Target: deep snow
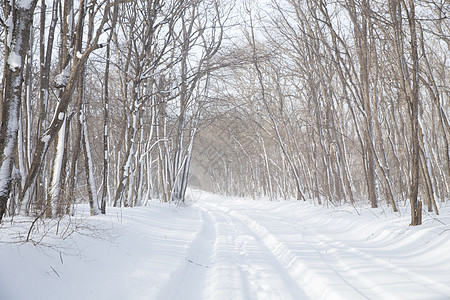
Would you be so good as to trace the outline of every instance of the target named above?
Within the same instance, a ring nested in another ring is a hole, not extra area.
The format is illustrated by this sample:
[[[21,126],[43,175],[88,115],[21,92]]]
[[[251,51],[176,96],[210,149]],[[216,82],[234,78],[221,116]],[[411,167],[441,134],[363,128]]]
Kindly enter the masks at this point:
[[[394,214],[387,208],[374,209],[346,206],[330,209],[300,201],[276,202],[224,197],[193,190],[190,196],[195,201],[191,205],[180,207],[164,204],[152,203],[146,207],[110,209],[107,216],[83,217],[84,212],[69,220],[38,222],[30,236],[32,242],[24,243],[31,221],[19,217],[0,226],[0,300],[51,299],[235,299],[450,299],[450,205],[441,206],[441,216],[425,213],[422,226],[409,227],[409,210],[407,206],[401,206],[402,214]]]

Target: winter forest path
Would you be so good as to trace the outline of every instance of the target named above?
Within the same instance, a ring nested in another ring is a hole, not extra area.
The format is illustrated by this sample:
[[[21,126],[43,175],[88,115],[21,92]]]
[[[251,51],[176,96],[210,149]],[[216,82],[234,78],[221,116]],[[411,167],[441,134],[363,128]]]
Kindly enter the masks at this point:
[[[403,299],[412,295],[414,299],[449,299],[450,291],[449,278],[431,278],[426,275],[422,275],[424,266],[413,262],[415,258],[421,258],[419,254],[413,258],[402,255],[402,250],[406,243],[401,238],[396,241],[374,237],[375,233],[360,235],[361,231],[351,227],[347,224],[319,224],[314,215],[303,214],[299,211],[275,209],[282,206],[259,203],[255,206],[240,202],[210,200],[206,198],[194,205],[200,209],[203,225],[189,249],[183,271],[178,280],[181,286],[169,294],[171,299]],[[161,299],[167,298],[168,294],[163,292]]]

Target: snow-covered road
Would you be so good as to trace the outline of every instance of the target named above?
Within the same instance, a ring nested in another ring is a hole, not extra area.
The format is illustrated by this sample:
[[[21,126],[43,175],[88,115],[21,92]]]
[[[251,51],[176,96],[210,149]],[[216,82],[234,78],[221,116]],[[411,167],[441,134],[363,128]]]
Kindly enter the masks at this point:
[[[419,254],[424,248],[414,249],[417,241],[391,237],[377,238],[375,233],[352,227],[350,223],[333,225],[333,221],[341,223],[339,217],[320,225],[320,220],[306,212],[289,210],[279,204],[261,203],[255,206],[243,201],[220,201],[216,197],[216,201],[206,199],[196,205],[202,210],[203,229],[197,237],[205,247],[196,247],[187,270],[192,273],[202,273],[205,280],[202,295],[192,295],[191,299],[387,299],[450,299],[450,263],[446,263],[447,268],[441,268],[442,273],[436,271],[431,257],[425,253]],[[180,289],[178,299],[185,299],[183,291],[189,290],[194,277],[184,282],[186,289]],[[449,243],[445,243],[448,251]]]
[[[149,207],[111,211],[109,219],[99,216],[86,221],[108,223],[118,235],[113,241],[73,236],[71,241],[84,251],[80,257],[53,255],[51,251],[35,250],[34,246],[23,245],[19,251],[13,249],[17,246],[0,244],[0,258],[9,258],[5,268],[0,269],[0,299],[23,299],[41,290],[46,299],[59,299],[61,294],[67,295],[66,299],[278,299],[450,299],[450,209],[446,206],[441,208],[443,217],[437,218],[431,214],[424,217],[424,226],[408,227],[408,212],[405,206],[402,217],[383,209],[354,208],[350,206],[329,209],[302,202],[274,202],[222,197],[198,191],[194,195],[195,203],[191,206],[178,208],[156,204]],[[8,270],[26,280],[32,280],[33,293],[18,291]],[[40,263],[24,264],[23,257],[29,263],[34,256]]]

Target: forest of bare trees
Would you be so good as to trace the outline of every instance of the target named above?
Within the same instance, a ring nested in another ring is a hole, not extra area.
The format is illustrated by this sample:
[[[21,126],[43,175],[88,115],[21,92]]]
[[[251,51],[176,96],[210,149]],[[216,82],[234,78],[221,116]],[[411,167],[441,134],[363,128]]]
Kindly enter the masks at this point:
[[[188,182],[197,187],[229,195],[306,200],[329,206],[345,203],[368,203],[373,207],[388,205],[395,211],[400,203],[410,203],[412,225],[420,225],[422,209],[438,213],[439,203],[450,199],[450,78],[450,4],[445,0],[389,0],[385,1],[355,0],[255,1],[191,0],[7,0],[2,2],[0,12],[1,61],[3,65],[1,88],[0,175],[0,218],[17,214],[52,218],[72,213],[75,203],[90,203],[91,214],[105,213],[108,206],[140,206],[155,198],[165,202],[184,202]]]

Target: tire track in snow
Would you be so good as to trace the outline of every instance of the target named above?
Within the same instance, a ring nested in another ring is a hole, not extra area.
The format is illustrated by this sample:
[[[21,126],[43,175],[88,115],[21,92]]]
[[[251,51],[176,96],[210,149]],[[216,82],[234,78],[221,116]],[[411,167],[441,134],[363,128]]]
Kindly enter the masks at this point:
[[[184,278],[177,290],[179,291],[176,299],[184,300],[191,299],[200,299],[204,290],[206,287],[205,283],[207,279],[207,273],[213,261],[213,246],[216,240],[216,233],[214,229],[211,225],[213,222],[208,214],[201,210],[200,210],[202,221],[203,221],[201,230],[197,235],[196,239],[191,245],[187,253],[186,262],[186,270],[184,274]]]
[[[407,270],[402,267],[383,259],[377,257],[317,232],[313,226],[307,228],[301,224],[301,232],[293,232],[306,241],[321,259],[326,266],[335,274],[336,278],[341,280],[347,284],[349,289],[342,295],[323,293],[321,297],[336,299],[339,295],[344,299],[368,298],[373,299],[377,298],[402,299],[402,293],[407,287],[411,293],[411,287],[417,296],[423,299],[447,299],[450,294],[450,288],[425,276]],[[299,225],[287,222],[282,218],[276,217],[265,211],[258,210],[256,218],[248,216],[256,214],[249,210],[243,213],[239,212],[235,209],[220,206],[221,209],[249,224],[249,227],[264,235],[270,235],[288,251],[294,253],[298,245],[293,245],[280,241],[273,233],[274,224],[283,224],[283,232],[293,227],[298,229]],[[352,290],[360,294],[359,296],[346,294]],[[271,229],[266,225],[271,223]],[[351,262],[351,266],[345,263]],[[316,265],[315,269],[321,266]],[[316,294],[313,298],[317,298]]]
[[[239,250],[236,246],[235,235],[236,237],[236,229],[233,225],[223,221],[223,216],[204,210],[204,213],[208,216],[211,221],[209,227],[214,229],[215,233],[215,240],[212,255],[211,266],[208,271],[207,281],[202,299],[243,299],[248,293],[248,289],[244,288],[249,284],[244,280],[246,279],[237,264],[239,254]]]
[[[212,267],[209,271],[210,284],[204,295],[203,299],[303,299],[308,298],[304,292],[267,247],[263,241],[241,220],[232,217],[220,210],[208,205],[198,205],[211,216],[215,224],[217,238],[213,255],[214,259]]]
[[[201,227],[190,245],[188,245],[185,258],[171,274],[165,284],[160,290],[156,299],[162,300],[173,299],[187,300],[190,299],[200,299],[202,292],[205,287],[205,283],[207,271],[212,262],[212,258],[213,245],[216,238],[215,232],[211,227],[211,221],[208,215],[201,210],[197,210],[202,221]]]
[[[395,298],[394,294],[391,294],[381,286],[377,285],[365,275],[356,271],[351,267],[345,264],[341,259],[343,257],[341,252],[343,249],[336,250],[330,243],[323,242],[324,240],[331,241],[327,236],[317,233],[311,226],[306,230],[304,225],[300,225],[302,229],[301,238],[315,253],[315,259],[320,261],[321,263],[313,265],[315,269],[321,269],[320,264],[324,264],[326,267],[323,273],[327,278],[332,275],[339,281],[344,284],[344,289],[352,291],[356,291],[359,295],[356,294],[350,298],[365,299],[374,299],[383,295],[391,300]],[[286,222],[285,219],[273,216],[263,211],[258,211],[257,219],[264,220],[260,221],[255,220],[255,216],[252,217],[247,214],[231,210],[233,214],[238,214],[245,218],[250,222],[254,222],[272,235],[274,224],[283,224],[283,229],[285,232],[287,228],[292,227],[292,223]],[[277,238],[278,241],[294,252],[296,247],[287,242],[287,243],[281,241]],[[337,296],[326,292],[320,296],[326,298],[334,298]],[[373,266],[376,264],[366,261],[357,265]],[[333,252],[337,257],[332,257],[325,255],[329,252]],[[294,231],[292,234],[294,236],[299,233]],[[272,229],[269,229],[268,224],[271,224]],[[332,283],[330,286],[336,287]],[[362,288],[362,285],[368,287]]]
[[[370,295],[370,299],[385,294],[393,298],[402,298],[399,291],[402,291],[402,285],[407,286],[410,291],[412,282],[414,285],[414,293],[422,298],[445,299],[449,299],[450,291],[450,287],[420,274],[411,271],[388,260],[374,256],[368,252],[351,246],[344,242],[318,232],[312,223],[308,229],[307,234],[302,237],[307,240],[310,245],[314,247],[332,269],[344,279],[346,277],[354,279],[354,283],[348,279],[345,280],[351,285],[360,282],[359,289],[365,289],[364,294]],[[285,219],[270,215],[264,211],[258,211],[260,217],[262,212],[265,219],[273,220],[277,223],[284,224],[291,227],[293,224],[285,221]],[[360,272],[344,263],[344,261],[354,261],[353,265],[359,266]],[[362,266],[373,270],[375,274],[370,274],[364,275],[369,271],[362,269]],[[374,282],[373,277],[378,277],[378,283]],[[375,276],[377,272],[381,276]]]
[[[259,222],[245,215],[227,207],[217,205],[209,202],[207,205],[223,212],[244,223],[255,235],[259,236],[261,240],[288,273],[300,284],[301,288],[305,291],[306,295],[296,299],[368,299],[370,298],[344,279],[339,273],[335,272],[335,276],[330,279],[330,266],[323,261],[315,249],[305,242],[301,242],[299,249],[294,250],[287,246],[287,244],[281,241],[264,226]],[[299,236],[298,232],[295,232],[289,236]],[[289,230],[289,227],[283,227],[284,231]]]

